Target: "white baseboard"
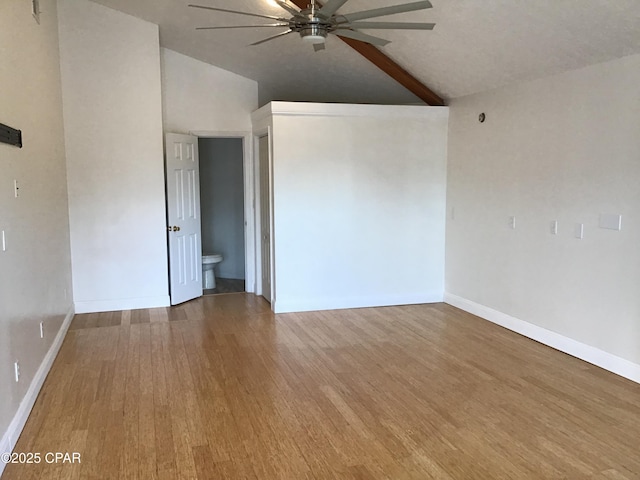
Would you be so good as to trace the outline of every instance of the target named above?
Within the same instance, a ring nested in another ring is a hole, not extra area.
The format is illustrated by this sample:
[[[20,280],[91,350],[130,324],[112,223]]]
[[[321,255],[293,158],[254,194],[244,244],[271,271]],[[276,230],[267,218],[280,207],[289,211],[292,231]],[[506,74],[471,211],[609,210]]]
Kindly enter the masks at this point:
[[[354,297],[338,297],[303,299],[281,300],[277,300],[273,302],[273,311],[276,313],[285,313],[309,311],[336,310],[343,309],[377,307],[443,302],[443,292],[440,291],[417,294],[384,295],[376,296]]]
[[[75,313],[73,307],[71,307],[48,351],[35,374],[33,379],[12,420],[0,441],[0,454],[10,452],[12,452],[23,429],[45,380],[58,353],[68,330]],[[6,465],[6,464],[0,460],[0,477]]]
[[[590,346],[549,330],[511,316],[477,303],[449,293],[445,293],[444,302],[477,316],[565,353],[638,383],[640,383],[640,365],[594,347]]]
[[[167,307],[170,306],[170,298],[167,294],[166,296],[151,297],[131,298],[108,300],[86,301],[75,302],[75,314],[94,313],[127,310]]]

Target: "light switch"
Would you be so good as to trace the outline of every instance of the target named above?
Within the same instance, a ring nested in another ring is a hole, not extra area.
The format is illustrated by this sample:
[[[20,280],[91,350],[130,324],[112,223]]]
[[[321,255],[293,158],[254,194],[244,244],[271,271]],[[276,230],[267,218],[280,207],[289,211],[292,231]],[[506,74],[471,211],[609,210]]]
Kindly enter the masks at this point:
[[[511,229],[515,229],[516,227],[516,217],[514,216],[510,216],[509,219],[509,225]]]
[[[553,235],[557,235],[558,233],[558,221],[552,221],[550,224],[550,233]]]
[[[609,229],[619,231],[621,230],[621,222],[622,220],[621,215],[613,214],[601,214],[599,221],[599,227],[605,229]]]
[[[574,232],[575,234],[575,238],[579,239],[583,239],[584,237],[584,224],[580,223],[576,223],[578,224],[575,224],[575,228]]]
[[[3,253],[5,250],[6,252],[6,237],[5,232],[6,231],[2,230],[1,235],[1,245]]]

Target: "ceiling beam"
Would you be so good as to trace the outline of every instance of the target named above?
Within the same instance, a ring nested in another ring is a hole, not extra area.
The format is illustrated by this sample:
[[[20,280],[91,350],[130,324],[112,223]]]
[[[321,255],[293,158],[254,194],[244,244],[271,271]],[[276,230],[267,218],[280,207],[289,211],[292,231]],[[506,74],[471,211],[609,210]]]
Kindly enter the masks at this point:
[[[364,42],[347,38],[337,37],[383,71],[419,98],[429,105],[434,106],[445,106],[444,100],[393,60],[375,46]],[[301,9],[308,9],[309,0],[292,0],[290,1]],[[316,3],[320,6],[319,2]]]
[[[338,37],[344,42],[398,82],[419,98],[429,105],[434,106],[445,106],[444,100],[429,88],[399,65],[375,46],[364,42],[342,37]]]

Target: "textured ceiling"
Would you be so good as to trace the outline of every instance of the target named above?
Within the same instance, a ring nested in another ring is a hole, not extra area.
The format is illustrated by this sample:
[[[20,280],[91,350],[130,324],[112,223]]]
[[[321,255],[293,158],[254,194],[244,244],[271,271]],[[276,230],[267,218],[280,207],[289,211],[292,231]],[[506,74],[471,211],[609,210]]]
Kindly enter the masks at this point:
[[[453,98],[498,87],[512,82],[536,78],[640,52],[640,0],[432,0],[433,9],[387,17],[383,20],[437,22],[435,31],[367,31],[392,41],[383,51],[442,97]],[[187,0],[93,0],[99,3],[160,25],[161,45],[168,48],[250,78],[259,82],[262,101],[277,100],[370,103],[422,103],[408,92],[338,39],[332,36],[325,51],[316,53],[294,34],[254,47],[246,45],[281,31],[276,28],[194,31],[195,26],[263,24],[263,19],[187,8]],[[191,0],[195,3],[223,8],[281,16],[284,11],[265,0]],[[344,13],[404,3],[404,0],[349,0],[339,12]]]

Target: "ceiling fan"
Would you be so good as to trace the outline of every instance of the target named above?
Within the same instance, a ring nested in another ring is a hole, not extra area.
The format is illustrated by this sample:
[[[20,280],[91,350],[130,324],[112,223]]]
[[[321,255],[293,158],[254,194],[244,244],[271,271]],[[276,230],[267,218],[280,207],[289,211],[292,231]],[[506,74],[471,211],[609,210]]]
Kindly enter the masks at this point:
[[[251,44],[258,45],[295,32],[299,34],[305,42],[313,45],[315,51],[324,50],[327,36],[331,34],[360,41],[378,46],[385,46],[390,41],[360,32],[361,29],[380,29],[431,30],[435,27],[434,23],[374,22],[363,22],[362,20],[389,15],[432,8],[432,4],[427,0],[341,15],[336,12],[349,0],[328,0],[324,6],[320,6],[313,0],[306,9],[299,10],[283,0],[274,0],[279,6],[292,16],[288,18],[251,13],[199,5],[190,4],[189,7],[275,20],[279,23],[253,25],[197,27],[196,30],[208,30],[238,28],[259,28],[263,27],[276,28],[289,28],[286,31]]]

